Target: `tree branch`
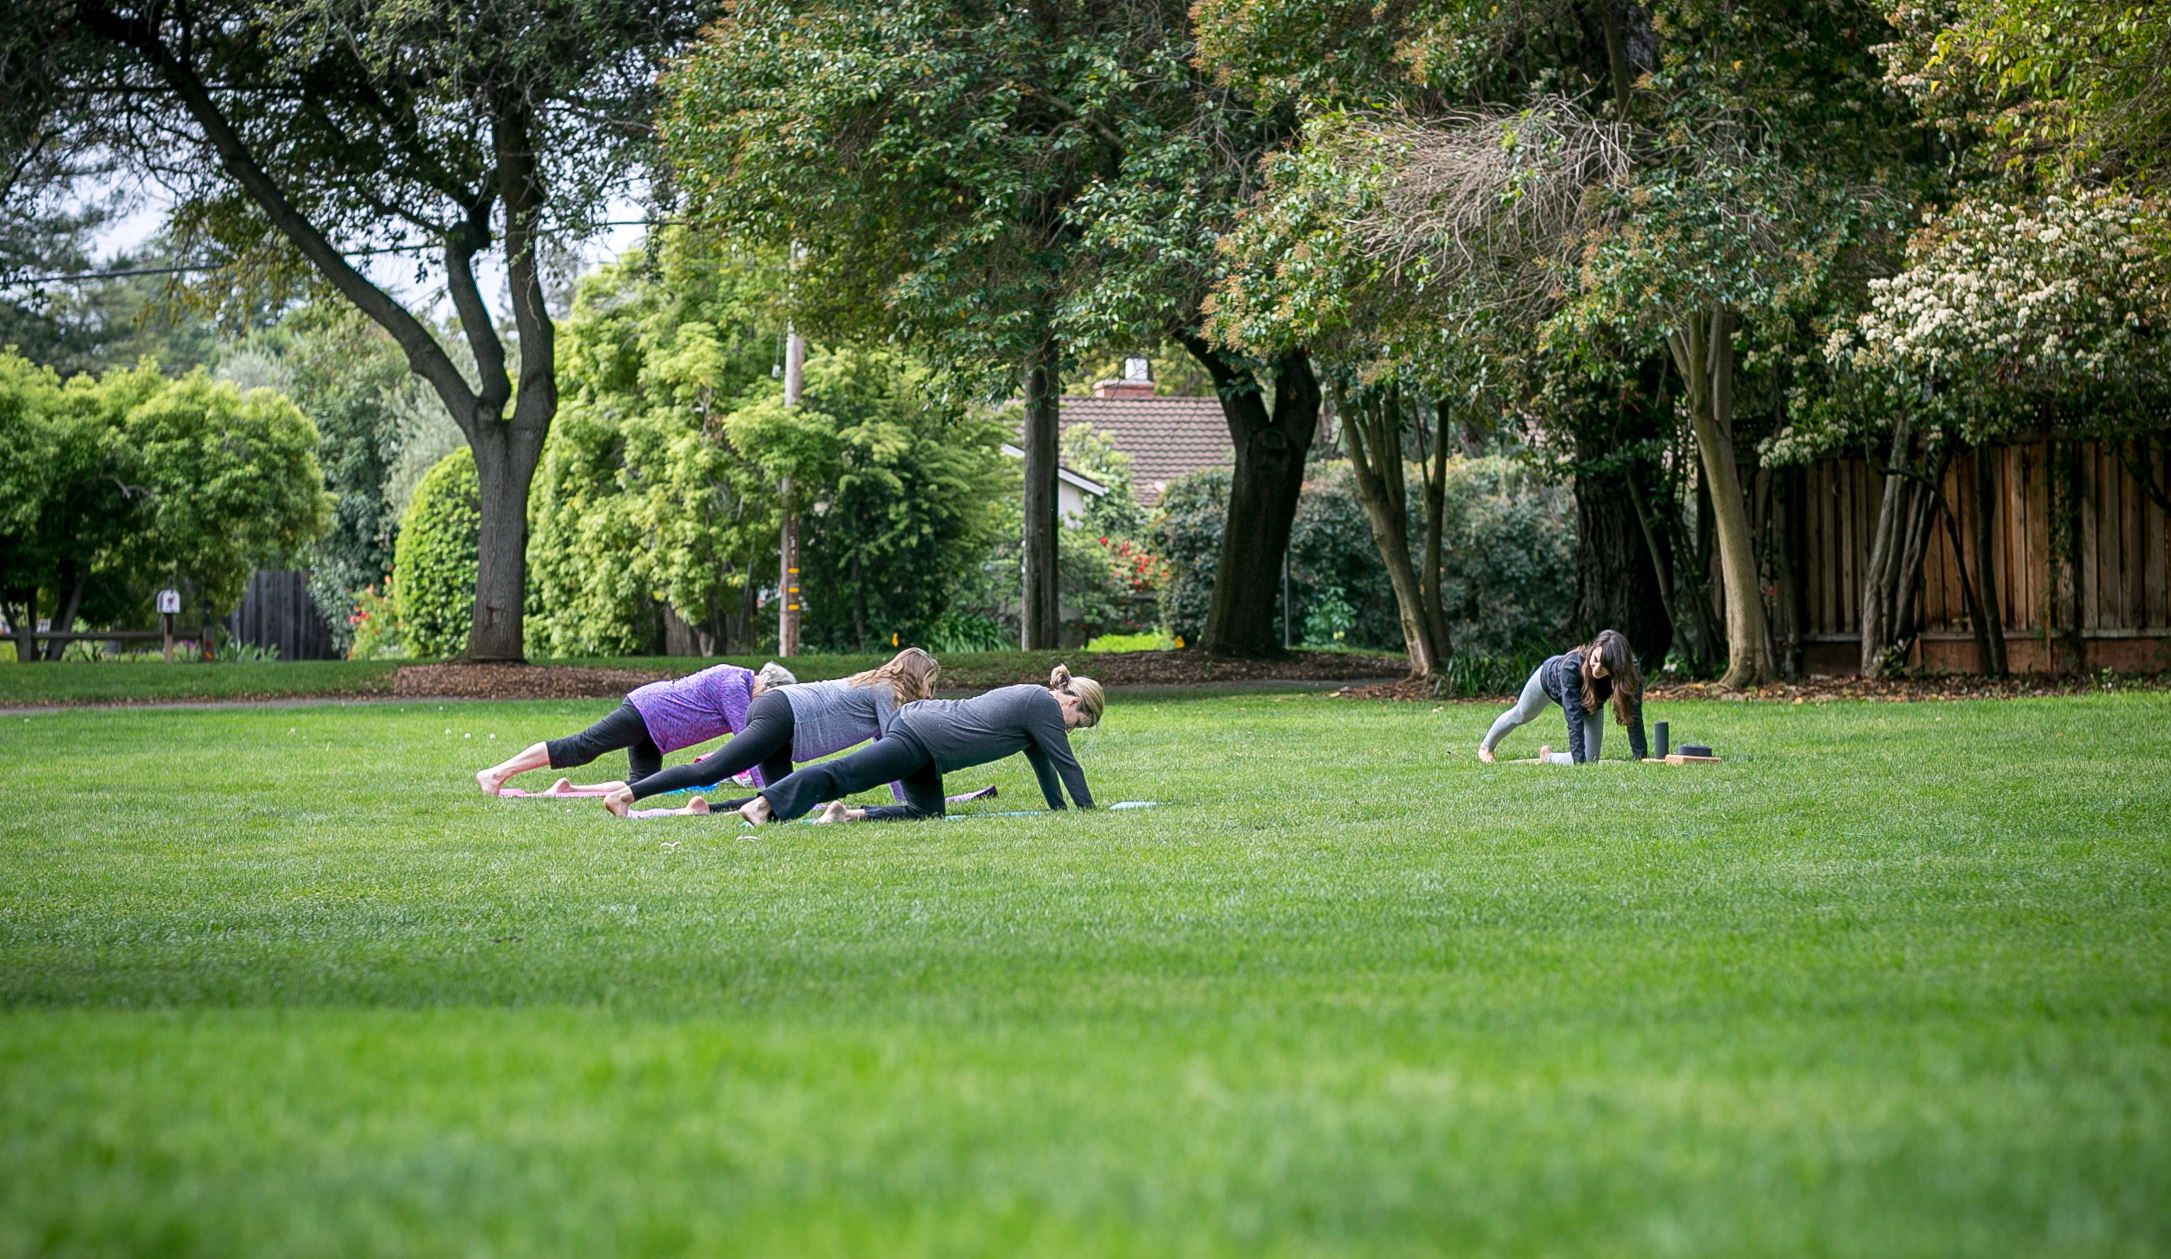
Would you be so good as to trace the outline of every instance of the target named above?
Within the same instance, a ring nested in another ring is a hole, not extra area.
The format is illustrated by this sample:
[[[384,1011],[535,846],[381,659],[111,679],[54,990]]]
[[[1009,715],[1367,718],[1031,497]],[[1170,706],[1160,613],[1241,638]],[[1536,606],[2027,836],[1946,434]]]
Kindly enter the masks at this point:
[[[216,153],[223,168],[263,210],[274,229],[291,242],[342,296],[386,330],[403,349],[411,369],[429,381],[456,422],[466,432],[475,421],[477,398],[446,353],[419,320],[355,269],[288,197],[255,156],[189,64],[174,55],[153,24],[123,19],[102,6],[87,4],[78,9],[86,26],[110,43],[139,52],[175,92]]]

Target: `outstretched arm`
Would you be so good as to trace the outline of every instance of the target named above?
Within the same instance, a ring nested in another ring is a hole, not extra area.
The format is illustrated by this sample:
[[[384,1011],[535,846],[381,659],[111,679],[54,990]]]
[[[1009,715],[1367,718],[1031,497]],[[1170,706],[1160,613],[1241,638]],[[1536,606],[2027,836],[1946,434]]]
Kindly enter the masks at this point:
[[[1067,787],[1072,801],[1080,808],[1093,808],[1094,804],[1082,770],[1069,745],[1067,734],[1058,711],[1053,721],[1035,721],[1029,729],[1034,741],[1024,751],[1032,765],[1044,795],[1052,809],[1063,809],[1062,793],[1056,781],[1059,775],[1062,787]]]

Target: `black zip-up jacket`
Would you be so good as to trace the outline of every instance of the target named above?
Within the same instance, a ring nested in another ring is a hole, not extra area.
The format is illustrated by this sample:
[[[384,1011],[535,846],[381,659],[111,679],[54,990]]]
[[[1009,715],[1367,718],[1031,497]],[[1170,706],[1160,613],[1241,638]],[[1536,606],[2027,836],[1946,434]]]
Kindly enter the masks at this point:
[[[1592,689],[1599,705],[1597,712],[1584,712],[1581,687],[1582,650],[1578,650],[1546,659],[1540,667],[1540,681],[1546,695],[1564,708],[1568,733],[1568,749],[1575,763],[1582,764],[1598,758],[1585,753],[1585,723],[1602,723],[1613,691],[1612,678],[1593,679]],[[1632,754],[1639,761],[1649,756],[1639,695],[1630,699],[1632,716],[1628,731]]]

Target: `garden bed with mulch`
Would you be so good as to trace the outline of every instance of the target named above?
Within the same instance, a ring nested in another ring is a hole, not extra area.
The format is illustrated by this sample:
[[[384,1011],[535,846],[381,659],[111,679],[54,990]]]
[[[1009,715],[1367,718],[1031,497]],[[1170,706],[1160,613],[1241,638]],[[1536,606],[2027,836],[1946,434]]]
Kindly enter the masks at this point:
[[[1074,672],[1097,679],[1107,686],[1210,686],[1223,683],[1274,680],[1338,682],[1382,677],[1402,671],[1402,658],[1337,652],[1295,652],[1282,658],[1265,660],[1219,658],[1188,651],[1144,651],[1124,653],[1080,653],[1070,658]],[[449,663],[400,667],[393,677],[391,694],[403,698],[522,699],[612,698],[659,679],[695,671],[698,662],[689,661],[689,668],[676,672],[651,669],[632,670],[591,667]],[[943,689],[975,690],[1014,683],[1046,681],[1046,670],[1023,669],[1011,662],[980,668],[969,653],[947,659],[941,679]]]
[[[1782,703],[1815,703],[1837,701],[1924,702],[2064,696],[2119,690],[2171,692],[2171,674],[2104,677],[2093,675],[2030,675],[1997,680],[1971,675],[1944,675],[1879,679],[1836,677],[1773,684],[1747,692],[1720,690],[1714,683],[1658,681],[1646,687],[1646,699],[1655,702],[1694,700]],[[1513,702],[1514,696],[1436,697],[1429,682],[1397,682],[1340,688],[1335,694],[1347,698],[1415,702],[1463,702],[1493,704]]]

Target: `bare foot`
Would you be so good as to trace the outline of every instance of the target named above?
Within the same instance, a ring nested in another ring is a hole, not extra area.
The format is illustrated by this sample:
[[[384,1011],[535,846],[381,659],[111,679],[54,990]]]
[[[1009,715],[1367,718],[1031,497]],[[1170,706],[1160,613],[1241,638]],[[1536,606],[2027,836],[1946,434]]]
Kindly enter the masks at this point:
[[[1538,752],[1538,763],[1542,765],[1550,765],[1551,750],[1549,745],[1541,745]]]
[[[564,795],[571,794],[572,786],[568,778],[561,777],[542,793],[546,795]]]
[[[1495,752],[1491,749],[1480,745],[1477,751],[1477,755],[1481,762],[1490,764],[1495,763],[1496,759]]]
[[[475,775],[478,785],[484,794],[494,796],[499,794],[506,776],[499,773],[495,767],[478,771]]]
[[[698,795],[691,798],[684,811],[687,815],[708,816],[712,811],[710,804],[704,797]]]
[[[633,792],[629,786],[623,786],[603,797],[603,806],[612,814],[621,818],[625,817],[634,799]]]
[[[819,823],[836,823],[849,821],[850,810],[843,801],[832,801],[824,809],[820,816],[815,820]]]
[[[757,826],[769,821],[773,816],[773,810],[765,797],[757,795],[738,810],[739,814],[749,823]]]

